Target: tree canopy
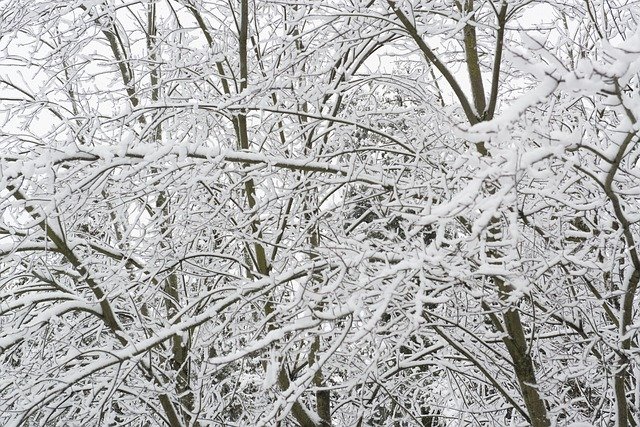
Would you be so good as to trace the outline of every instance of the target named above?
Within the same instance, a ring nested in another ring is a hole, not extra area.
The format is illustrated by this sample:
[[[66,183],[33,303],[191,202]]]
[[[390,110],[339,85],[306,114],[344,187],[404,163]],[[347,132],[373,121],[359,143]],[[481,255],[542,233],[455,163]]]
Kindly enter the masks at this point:
[[[640,3],[634,0],[535,1],[527,0],[227,0],[0,0],[0,424],[8,426],[422,426],[635,426],[640,424],[640,351],[638,336],[639,231]]]

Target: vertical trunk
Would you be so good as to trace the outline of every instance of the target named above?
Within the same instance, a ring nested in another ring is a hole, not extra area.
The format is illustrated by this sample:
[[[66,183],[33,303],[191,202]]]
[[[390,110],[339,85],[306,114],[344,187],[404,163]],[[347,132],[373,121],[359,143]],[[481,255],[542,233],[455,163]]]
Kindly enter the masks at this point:
[[[318,413],[322,420],[322,427],[329,427],[332,425],[331,416],[331,398],[329,390],[317,390],[316,395],[317,407]],[[314,383],[317,387],[321,387],[325,386],[325,380],[321,369],[318,369],[314,378]]]
[[[517,307],[509,307],[503,315],[504,329],[507,335],[503,340],[514,366],[514,371],[530,420],[532,427],[549,427],[550,423],[545,404],[539,393],[535,370],[525,336],[523,324],[518,311]],[[506,303],[512,291],[511,287],[500,277],[492,277],[497,287],[500,299]],[[496,219],[493,222],[493,233],[488,236],[487,241],[497,241],[494,235],[498,235],[500,221]],[[489,253],[490,256],[497,257],[498,253]],[[492,319],[492,323],[499,320]]]
[[[632,339],[628,333],[628,329],[633,322],[633,304],[640,279],[640,270],[634,269],[623,297],[620,310],[619,331],[620,337],[623,337],[620,350],[616,362],[616,370],[614,376],[614,391],[616,399],[616,410],[617,416],[616,423],[616,427],[629,426],[633,426],[637,425],[635,421],[631,416],[627,399],[627,391],[629,387],[629,383],[630,366],[627,354],[632,349]],[[635,251],[635,247],[632,250],[632,258]]]
[[[316,406],[318,414],[322,420],[322,427],[331,427],[331,400],[330,391],[326,389],[326,386],[322,368],[319,366],[313,378],[313,385],[317,388],[316,395]],[[309,354],[309,366],[311,366],[318,361],[318,354],[320,350],[321,341],[319,336],[315,336],[313,340]],[[317,228],[315,226],[309,239],[313,249],[319,245],[319,236]],[[313,254],[312,259],[316,257]]]
[[[239,36],[240,90],[244,91],[248,86],[248,43],[249,9],[248,0],[240,0]],[[256,267],[259,273],[266,276],[270,273],[270,265],[268,261],[264,245],[259,242],[261,236],[259,219],[255,218],[251,222],[252,233],[257,240],[254,245]],[[239,149],[249,150],[249,143],[246,112],[242,111],[234,121]],[[315,423],[303,405],[296,401],[292,407],[292,413],[297,422],[303,427],[317,427]],[[245,193],[249,208],[253,210],[256,205],[255,190],[255,182],[252,178],[245,180]],[[285,391],[290,385],[290,380],[286,368],[282,366],[278,375],[278,386]],[[265,316],[270,316],[274,310],[272,303],[267,301],[264,308]],[[273,328],[272,324],[268,325],[268,329]]]
[[[317,390],[315,394],[316,400],[316,409],[322,421],[322,427],[331,427],[331,398],[329,390],[321,390],[326,387],[322,367],[318,366],[313,378],[313,383]],[[318,212],[316,194],[310,189],[305,190],[304,210],[304,216],[307,223],[313,221]],[[316,259],[316,255],[313,251],[320,245],[320,235],[318,225],[314,224],[310,229],[308,241],[312,251],[310,256],[311,260]],[[308,357],[309,367],[318,361],[318,356],[321,346],[321,340],[319,336],[314,336]],[[305,148],[305,156],[312,155],[314,135],[313,129],[306,137]],[[299,53],[303,48],[302,41],[298,38],[299,31],[296,25],[292,33],[296,39],[296,47]],[[301,108],[303,112],[308,113],[308,106],[305,101]],[[303,115],[300,119],[303,123],[308,120]],[[319,282],[319,278],[315,276],[313,278],[314,282]],[[324,303],[320,302],[318,309],[322,309]],[[306,171],[302,178],[306,180]],[[298,11],[295,5],[294,10]],[[305,69],[303,64],[303,74]]]
[[[414,40],[428,61],[438,69],[451,87],[466,115],[470,125],[486,119],[486,103],[481,71],[479,62],[475,27],[467,22],[463,30],[466,59],[471,85],[473,100],[473,108],[452,73],[427,45],[420,35],[416,27],[402,11],[398,8],[394,0],[386,0],[391,8],[408,33]],[[533,362],[529,354],[522,324],[519,314],[515,308],[511,308],[502,316],[508,336],[504,341],[515,367],[515,372],[533,427],[546,427],[550,425],[545,405],[538,391]],[[497,77],[499,73],[499,62],[502,52],[502,40],[504,36],[504,25],[506,21],[506,7],[504,4],[499,13],[500,28],[494,68],[494,85],[491,96],[492,108],[495,108],[495,97],[497,97]],[[503,299],[505,301],[510,292],[509,288],[500,277],[493,278]],[[473,14],[474,7],[473,0],[467,0],[463,6],[460,2],[456,1],[459,11],[468,14]],[[476,142],[476,148],[481,156],[491,156],[483,142]],[[489,235],[488,240],[496,239]],[[494,225],[498,227],[496,219]],[[497,229],[497,235],[501,231]]]
[[[514,369],[518,383],[520,387],[524,402],[530,417],[532,426],[535,427],[547,427],[551,425],[547,415],[546,407],[537,387],[537,382],[533,362],[529,353],[520,317],[517,310],[514,308],[508,310],[503,317],[505,326],[508,336],[505,340],[506,347],[514,364]]]
[[[494,56],[491,85],[491,91],[489,97],[489,103],[486,109],[485,120],[489,120],[493,119],[496,110],[499,82],[503,49],[504,49],[504,39],[508,8],[506,3],[502,3],[501,8],[498,14],[497,21],[498,29],[496,37],[496,44]]]
[[[249,9],[248,0],[241,0],[239,28],[239,51],[240,73],[240,82],[239,87],[241,92],[245,90],[248,86],[248,41]],[[237,141],[239,149],[245,150],[249,150],[249,142],[246,112],[242,111],[235,119],[235,124],[237,135]],[[256,267],[259,273],[263,275],[268,275],[270,270],[264,246],[257,241],[254,245],[256,263]],[[256,206],[255,191],[255,185],[254,180],[250,178],[245,181],[244,187],[248,205],[251,210]],[[251,221],[252,233],[256,238],[260,239],[260,223],[257,218]]]
[[[176,373],[176,393],[179,397],[180,403],[183,409],[183,417],[188,425],[191,420],[191,415],[194,409],[194,403],[193,394],[190,388],[189,367],[189,353],[191,344],[189,339],[184,340],[181,334],[171,337],[171,358],[170,363],[172,368]],[[179,311],[181,306],[181,296],[179,286],[179,275],[174,271],[169,274],[165,280],[163,289],[164,293],[164,303],[166,312],[167,320],[174,318]],[[162,234],[166,239],[171,240],[170,217],[167,200],[164,192],[161,192],[156,200],[156,206],[159,210],[159,213],[162,217],[160,229]],[[168,248],[166,244],[161,243],[162,248]],[[194,425],[198,425],[197,421]]]
[[[176,335],[171,340],[171,365],[176,374],[176,392],[183,410],[184,421],[189,425],[194,407],[193,394],[190,389],[189,368],[189,356],[190,342],[184,342],[182,336]],[[160,95],[160,81],[159,68],[157,64],[156,39],[157,34],[156,17],[156,0],[150,0],[147,6],[147,45],[150,67],[151,101],[158,102]],[[164,301],[167,319],[172,319],[180,309],[180,301],[179,280],[177,272],[173,272],[166,278],[164,287],[165,299]],[[160,228],[161,233],[166,239],[171,240],[169,200],[164,192],[160,192],[156,201],[156,205],[162,218]],[[161,122],[157,122],[151,135],[154,142],[159,142],[162,137],[162,131]],[[196,421],[193,426],[199,426]]]
[[[466,59],[472,93],[477,116],[481,118],[484,116],[486,109],[485,95],[481,69],[479,63],[477,39],[475,26],[467,22],[463,30]],[[474,4],[473,0],[467,0],[463,8],[460,6],[466,14],[465,19],[474,20]]]
[[[318,366],[313,378],[313,384],[317,389],[315,394],[316,400],[316,409],[322,421],[322,427],[329,427],[332,425],[331,416],[331,397],[330,390],[326,389],[326,384],[322,368]],[[308,364],[311,366],[318,361],[318,354],[320,350],[321,341],[319,336],[315,336],[312,342],[308,358]],[[312,235],[311,241],[314,240]]]
[[[633,322],[633,308],[636,294],[640,280],[640,257],[636,248],[635,237],[631,228],[631,224],[624,211],[623,205],[616,190],[615,178],[629,147],[636,138],[638,132],[629,132],[618,149],[604,182],[604,190],[613,208],[615,216],[622,227],[623,235],[633,269],[631,276],[623,291],[621,298],[619,316],[619,336],[621,340],[614,378],[614,391],[616,399],[616,427],[631,425],[637,424],[630,416],[627,398],[627,390],[629,378],[629,365],[628,354],[632,346],[632,337],[628,335],[628,330]],[[633,125],[638,124],[635,116],[631,111],[626,110],[628,118]],[[622,104],[621,89],[617,87],[619,97]]]

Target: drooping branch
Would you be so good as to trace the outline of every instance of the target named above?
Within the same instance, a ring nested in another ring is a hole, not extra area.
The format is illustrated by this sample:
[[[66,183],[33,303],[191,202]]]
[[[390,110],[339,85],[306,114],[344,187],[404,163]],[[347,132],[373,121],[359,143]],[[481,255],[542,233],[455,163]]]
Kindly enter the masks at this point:
[[[494,56],[491,85],[491,91],[489,97],[489,103],[486,112],[486,120],[491,120],[494,116],[496,108],[500,81],[500,74],[502,63],[502,57],[504,46],[505,27],[507,20],[507,14],[508,6],[506,2],[503,2],[497,17],[498,29],[496,37],[496,44]]]

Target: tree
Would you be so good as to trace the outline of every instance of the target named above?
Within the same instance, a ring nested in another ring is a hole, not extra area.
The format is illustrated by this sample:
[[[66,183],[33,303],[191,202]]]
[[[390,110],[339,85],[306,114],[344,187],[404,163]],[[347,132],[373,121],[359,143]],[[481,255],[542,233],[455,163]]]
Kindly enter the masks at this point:
[[[0,94],[3,125],[1,136],[0,313],[0,419],[6,425],[295,425],[308,426],[421,425],[638,425],[636,316],[640,261],[637,252],[637,208],[638,4],[628,1],[556,3],[338,0],[329,2],[217,1],[73,2],[8,0],[2,12]],[[370,65],[390,56],[395,62],[376,71]]]

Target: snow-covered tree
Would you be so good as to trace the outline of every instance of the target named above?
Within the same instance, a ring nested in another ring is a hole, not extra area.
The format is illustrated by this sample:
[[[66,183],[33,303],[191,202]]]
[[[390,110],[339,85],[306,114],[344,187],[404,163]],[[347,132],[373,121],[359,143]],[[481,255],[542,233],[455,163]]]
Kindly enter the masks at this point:
[[[235,425],[365,426],[526,425],[637,425],[640,421],[637,296],[640,278],[638,174],[640,4],[627,0],[563,2],[410,0],[252,1],[245,0],[45,1],[3,0],[0,10],[0,418],[2,425],[147,425],[192,426]]]

